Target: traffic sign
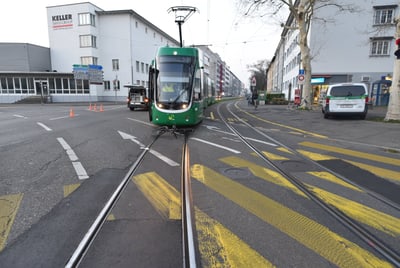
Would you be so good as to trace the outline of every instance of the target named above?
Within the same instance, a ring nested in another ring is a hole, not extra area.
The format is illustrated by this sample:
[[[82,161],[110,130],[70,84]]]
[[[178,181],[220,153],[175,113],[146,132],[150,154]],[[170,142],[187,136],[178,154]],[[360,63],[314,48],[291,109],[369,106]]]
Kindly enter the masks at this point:
[[[303,74],[299,74],[297,78],[298,80],[298,84],[303,84],[304,82],[304,80],[305,78]]]
[[[254,76],[252,77],[251,86],[255,87],[256,85],[256,77]]]

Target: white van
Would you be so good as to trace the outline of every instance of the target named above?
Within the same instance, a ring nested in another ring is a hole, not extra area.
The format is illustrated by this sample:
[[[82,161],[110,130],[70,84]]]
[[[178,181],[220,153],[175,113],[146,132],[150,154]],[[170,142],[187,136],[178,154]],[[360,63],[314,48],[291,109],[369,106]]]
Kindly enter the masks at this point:
[[[344,83],[340,84],[329,85],[326,95],[322,103],[322,111],[325,118],[336,115],[343,115],[358,116],[362,119],[366,118],[368,107],[368,90],[365,84],[361,83]]]

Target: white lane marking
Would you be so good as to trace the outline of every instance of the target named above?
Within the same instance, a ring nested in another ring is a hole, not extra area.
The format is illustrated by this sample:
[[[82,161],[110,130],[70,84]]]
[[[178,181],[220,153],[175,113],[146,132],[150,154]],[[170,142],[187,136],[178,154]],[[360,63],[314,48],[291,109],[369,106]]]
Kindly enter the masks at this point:
[[[12,115],[15,117],[26,119],[28,118],[22,115],[16,114]]]
[[[154,150],[150,149],[149,152],[158,158],[166,163],[171,166],[179,166],[180,164],[167,157],[160,153]],[[124,140],[125,139],[130,140],[137,144],[142,148],[140,149],[144,149],[148,150],[148,148],[143,144],[139,141],[135,139],[137,138],[129,134],[125,133],[121,131],[118,131],[118,132]]]
[[[154,150],[150,150],[149,152],[160,159],[165,162],[171,166],[178,166],[180,165],[176,162],[165,156],[158,152]]]
[[[36,123],[47,131],[52,131],[52,129],[48,127],[44,124],[40,122],[38,122]]]
[[[72,162],[72,163],[77,175],[78,175],[79,179],[88,179],[89,177],[86,172],[86,171],[82,165],[81,162]]]
[[[69,118],[69,116],[63,116],[61,117],[51,118],[48,120],[56,120],[60,119]],[[76,116],[76,115],[75,114],[75,116]]]
[[[195,140],[212,146],[226,150],[227,150],[236,154],[240,154],[241,152],[224,146],[214,143],[204,140],[196,138],[192,138],[194,137],[190,138],[191,140]]]
[[[154,127],[154,125],[150,123],[143,121],[131,118],[126,118],[129,120],[141,123],[149,126]]]
[[[212,131],[219,132],[228,135],[235,136],[237,135],[233,133],[220,130],[218,127],[207,125],[205,125],[203,126]],[[247,140],[250,140],[256,142],[261,143],[272,146],[276,147],[277,145],[273,143],[268,142],[261,140],[247,137],[243,137]]]
[[[77,155],[75,153],[65,140],[62,138],[61,137],[57,138],[58,141],[66,152],[72,163],[74,168],[77,175],[80,180],[89,178],[86,171],[81,163],[82,162],[77,161],[78,159]]]

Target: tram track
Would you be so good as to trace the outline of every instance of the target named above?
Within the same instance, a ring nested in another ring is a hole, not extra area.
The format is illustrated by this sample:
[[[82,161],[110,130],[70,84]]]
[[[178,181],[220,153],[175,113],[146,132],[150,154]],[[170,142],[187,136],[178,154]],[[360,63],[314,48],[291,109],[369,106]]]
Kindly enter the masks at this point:
[[[302,182],[294,176],[280,167],[272,161],[261,151],[255,146],[236,128],[231,125],[223,115],[220,110],[221,104],[217,108],[217,112],[221,120],[231,132],[235,134],[239,139],[244,144],[260,157],[266,164],[292,183],[301,191],[328,213],[368,245],[374,250],[385,258],[396,267],[400,267],[400,253],[397,252],[384,242],[370,232],[359,223],[348,216],[337,208],[331,205],[318,196],[308,188],[306,184]],[[264,133],[260,131],[250,124],[241,118],[231,110],[229,102],[226,106],[228,112],[240,122],[250,129],[256,132],[265,138],[279,145],[312,165],[315,165],[324,170],[351,184],[355,185],[353,182],[341,175],[336,173],[313,160],[306,158],[295,150]],[[399,205],[375,193],[356,185],[357,187],[361,188],[371,196],[377,200],[384,203],[394,209],[400,211]]]
[[[199,262],[198,255],[198,251],[195,240],[195,229],[194,210],[190,180],[190,158],[188,142],[189,131],[184,130],[184,143],[182,148],[181,177],[181,214],[182,236],[182,267],[197,267]],[[170,131],[177,139],[177,133],[180,131],[176,129],[170,130],[161,128],[159,132],[148,145],[143,148],[141,153],[129,169],[125,176],[110,197],[78,245],[68,261],[65,265],[66,268],[78,267],[85,257],[97,235],[102,229],[103,225],[113,208],[119,200],[131,179],[139,168],[145,157],[162,134]]]

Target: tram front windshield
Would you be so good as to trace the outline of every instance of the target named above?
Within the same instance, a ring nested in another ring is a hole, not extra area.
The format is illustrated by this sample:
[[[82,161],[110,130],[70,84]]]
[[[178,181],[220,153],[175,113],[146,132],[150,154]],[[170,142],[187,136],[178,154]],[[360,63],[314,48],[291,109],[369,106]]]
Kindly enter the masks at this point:
[[[159,71],[157,81],[157,86],[158,90],[157,99],[158,102],[167,103],[189,103],[191,98],[191,92],[194,70],[194,66],[195,62],[193,57],[183,56],[160,56],[158,62],[158,69]]]

